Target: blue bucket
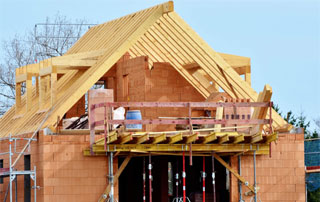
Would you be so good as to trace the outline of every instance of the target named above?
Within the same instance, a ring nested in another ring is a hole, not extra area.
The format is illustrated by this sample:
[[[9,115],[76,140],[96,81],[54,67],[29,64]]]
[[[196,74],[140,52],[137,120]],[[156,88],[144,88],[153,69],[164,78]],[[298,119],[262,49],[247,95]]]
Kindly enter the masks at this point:
[[[129,120],[142,120],[142,118],[140,110],[129,110],[128,112],[127,110],[126,119]],[[142,130],[142,124],[126,124],[126,129],[129,130]]]

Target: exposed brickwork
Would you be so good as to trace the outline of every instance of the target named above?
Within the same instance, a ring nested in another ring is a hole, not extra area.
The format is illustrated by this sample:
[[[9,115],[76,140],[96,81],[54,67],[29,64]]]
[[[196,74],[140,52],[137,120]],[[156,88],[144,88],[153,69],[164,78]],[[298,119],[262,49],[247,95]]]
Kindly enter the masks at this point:
[[[258,196],[262,201],[305,201],[305,182],[304,159],[304,134],[280,134],[277,144],[272,143],[272,156],[270,159],[268,155],[257,156],[256,167],[257,177],[257,181],[259,189]],[[241,163],[242,174],[252,185],[254,181],[253,176],[253,156],[242,156]],[[231,201],[237,202],[239,198],[238,187],[238,183],[235,177],[232,174],[231,180],[232,188]],[[231,159],[231,164],[233,168],[238,169],[238,161],[236,156]],[[243,185],[243,193],[249,190]],[[245,197],[246,200],[249,200],[249,197]]]
[[[65,114],[65,118],[79,117],[80,116],[84,114],[85,114],[85,96],[83,96],[77,103],[73,105],[71,109]],[[62,118],[64,117],[59,117]]]
[[[82,151],[89,146],[89,140],[88,136],[81,135],[81,136],[74,135],[70,136],[45,136],[40,134],[38,142],[32,144],[31,153],[31,167],[37,166],[37,184],[41,187],[37,194],[37,201],[41,202],[70,201],[78,202],[97,201],[100,196],[103,192],[107,185],[107,181],[108,165],[106,157],[84,157]],[[23,201],[24,188],[23,185],[23,177],[18,177],[18,201]],[[5,178],[4,184],[0,184],[1,193],[0,197],[2,201],[8,184],[8,178]],[[0,145],[1,151],[8,151],[8,142],[3,141]],[[23,169],[23,157],[17,165],[17,169]],[[116,172],[118,167],[117,158],[114,158],[114,172]],[[25,143],[19,142],[18,147],[18,151],[21,150]],[[8,167],[8,158],[3,159],[5,163],[4,167]],[[117,186],[116,184],[115,194],[117,197],[118,193]],[[33,189],[32,191],[32,198],[33,196]]]
[[[90,106],[93,104],[98,104],[106,102],[112,102],[114,101],[113,94],[113,90],[111,89],[93,89],[88,91],[88,106]],[[104,107],[101,108],[96,108],[94,111],[94,120],[97,121],[103,120],[107,117],[104,116],[108,116],[109,118],[113,117],[111,115],[111,111],[106,112]],[[95,129],[104,129],[104,126],[102,125],[100,126],[96,126]],[[91,113],[91,108],[87,111],[89,111],[89,117]],[[89,118],[89,125],[91,124]]]
[[[42,188],[38,191],[37,200],[41,202],[66,201],[96,201],[107,186],[107,180],[108,166],[106,157],[83,157],[82,149],[89,147],[89,136],[78,135],[68,136],[47,136],[40,134],[37,142],[32,144],[31,153],[32,168],[37,165],[37,184]],[[114,95],[115,101],[170,101],[174,102],[183,101],[206,101],[176,70],[166,63],[155,63],[152,70],[148,69],[147,57],[141,57],[130,59],[130,55],[126,53],[105,76],[107,87],[115,90]],[[263,201],[304,201],[305,195],[304,152],[303,134],[280,134],[278,144],[272,143],[272,158],[267,155],[257,156],[257,181],[260,188],[258,196]],[[174,117],[188,116],[187,109],[175,108],[149,109],[142,109],[142,118]],[[242,156],[241,168],[243,176],[253,185],[253,156]],[[238,180],[231,174],[230,199],[234,202],[239,201]],[[156,126],[148,125],[145,129],[152,131],[174,130],[174,126]],[[23,201],[23,177],[18,177],[18,201]],[[79,116],[83,112],[75,106],[67,113],[67,117]],[[4,179],[5,184],[0,184],[0,200],[2,200],[8,184],[8,179]],[[238,157],[231,157],[231,166],[238,171]],[[8,142],[2,141],[0,145],[0,151],[8,151]],[[249,110],[239,109],[239,118],[242,119],[242,115],[248,115]],[[20,160],[17,166],[18,170],[23,168],[23,160]],[[125,91],[124,76],[128,76],[127,90]],[[203,115],[203,111],[195,111],[193,116]],[[117,157],[114,161],[114,172],[118,167]],[[8,158],[4,158],[4,167],[8,167]],[[18,151],[23,147],[25,143],[18,143]],[[115,185],[115,195],[118,196],[118,186]],[[247,188],[243,185],[243,193],[248,192]],[[234,109],[224,112],[231,115]],[[84,97],[77,103],[84,104]],[[221,98],[213,96],[211,101]],[[250,201],[250,197],[245,197],[246,201]]]
[[[123,59],[117,63],[117,71],[116,75],[117,85],[117,101],[155,101],[168,102],[191,101],[205,101],[205,99],[168,63],[154,63],[153,69],[149,71],[147,57],[138,57],[131,59]],[[151,109],[145,108],[140,110],[144,119],[163,117],[181,117],[189,115],[187,109],[183,108],[171,108]],[[157,131],[174,130],[176,126],[172,125],[147,125],[144,129],[151,131]],[[124,76],[128,76],[129,80],[128,86],[129,88],[128,97],[125,96],[124,89]],[[204,115],[202,111],[194,111],[192,115],[197,116]]]

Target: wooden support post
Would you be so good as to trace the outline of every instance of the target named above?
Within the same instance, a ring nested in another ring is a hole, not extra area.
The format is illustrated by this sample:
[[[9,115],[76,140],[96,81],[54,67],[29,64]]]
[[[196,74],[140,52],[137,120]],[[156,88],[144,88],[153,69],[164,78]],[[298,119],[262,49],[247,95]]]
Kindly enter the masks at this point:
[[[257,101],[258,102],[270,102],[272,94],[272,90],[271,86],[267,85],[265,85],[264,90],[260,93],[259,94]],[[268,109],[268,107],[256,107],[254,110],[252,117],[252,119],[265,119],[267,115]],[[259,125],[257,126],[256,126],[252,129],[251,134],[253,134],[253,135],[262,131],[263,127],[263,125]]]
[[[224,112],[223,107],[217,107],[216,110],[216,120],[220,120],[223,119],[223,110]],[[219,132],[221,131],[221,124],[216,124],[215,123],[214,128],[218,128],[214,131]]]
[[[32,108],[32,74],[27,72],[26,88],[26,111],[30,111]]]
[[[36,96],[39,96],[39,78],[37,75],[35,82],[36,92]]]
[[[245,80],[251,87],[251,72],[247,72],[249,73],[245,73]]]
[[[15,108],[16,106],[16,113],[17,115],[21,108],[21,83],[16,83],[16,89],[15,87],[16,93],[16,103]]]
[[[39,86],[39,109],[43,109],[45,105],[45,100],[46,88],[46,84],[45,77],[40,75],[39,76],[40,81]],[[40,69],[41,71],[41,67],[42,69],[44,65],[43,62],[40,62]]]
[[[52,106],[56,103],[57,99],[57,68],[54,66],[52,66],[52,70],[50,78],[51,82],[51,106]]]

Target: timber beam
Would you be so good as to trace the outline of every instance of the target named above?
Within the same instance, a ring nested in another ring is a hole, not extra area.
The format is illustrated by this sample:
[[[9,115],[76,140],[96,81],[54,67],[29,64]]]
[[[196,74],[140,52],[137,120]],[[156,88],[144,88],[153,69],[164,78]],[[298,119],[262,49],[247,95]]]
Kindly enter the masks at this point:
[[[120,144],[124,144],[133,140],[133,138],[132,134],[127,134],[120,136],[116,142]]]
[[[148,143],[152,144],[156,144],[166,141],[166,134],[159,134],[161,135],[151,136],[150,138],[150,142]]]
[[[211,133],[211,134],[204,136],[199,136],[199,143],[205,144],[215,141],[217,139],[217,135],[216,137],[215,133]]]
[[[218,143],[221,144],[225,143],[229,141],[229,137],[228,134],[224,134],[226,135],[219,136],[218,139]]]
[[[134,142],[136,144],[141,144],[149,140],[149,134],[148,133],[141,135],[137,136],[133,136],[133,141],[131,142]]]
[[[244,141],[244,135],[242,134],[237,135],[239,136],[234,136],[233,138],[233,142],[231,143],[236,144],[237,144]]]
[[[258,142],[262,140],[263,140],[262,134],[260,133],[253,135],[251,138],[250,142],[253,144]]]
[[[215,159],[216,159],[227,169],[246,186],[254,193],[255,193],[255,190],[253,186],[249,184],[249,182],[244,178],[238,174],[238,172],[231,168],[231,166],[226,162],[218,155],[214,153],[213,156],[214,154]]]
[[[255,151],[259,154],[269,154],[269,144],[258,144],[260,145],[253,144],[249,144],[246,143],[242,144],[192,144],[192,152],[213,152],[211,151],[219,152],[235,152],[235,153],[247,151]],[[189,151],[191,145],[187,144],[108,144],[108,151],[113,152],[130,152],[134,150],[138,150],[146,152],[176,152]],[[104,145],[93,145],[93,152],[98,153],[105,153]]]
[[[196,141],[197,139],[198,141],[198,134],[197,133],[195,134],[184,136],[183,135],[183,139],[182,142],[186,144],[188,144]]]
[[[278,138],[278,133],[274,133],[270,135],[266,135],[266,137],[265,135],[266,139],[265,143],[267,144],[277,140]]]
[[[168,144],[173,144],[182,140],[183,139],[182,134],[183,133],[180,133],[175,135],[169,136],[167,137],[168,141]]]

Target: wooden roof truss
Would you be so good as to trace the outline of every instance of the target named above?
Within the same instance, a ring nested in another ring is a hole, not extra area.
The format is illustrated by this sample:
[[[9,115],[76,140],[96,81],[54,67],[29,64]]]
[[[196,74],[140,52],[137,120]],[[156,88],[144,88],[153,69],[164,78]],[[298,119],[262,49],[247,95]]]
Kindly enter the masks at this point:
[[[54,126],[57,122],[91,87],[128,51],[132,57],[148,55],[150,68],[156,62],[168,62],[195,88],[206,98],[221,88],[233,98],[249,99],[254,102],[258,100],[258,93],[250,86],[250,58],[217,53],[202,39],[191,28],[173,9],[173,2],[168,2],[108,22],[91,28],[65,55],[53,58],[16,69],[16,104],[0,119],[0,137],[5,137],[10,134],[16,135],[35,131],[42,121],[46,118],[42,128]],[[275,130],[287,130],[291,127],[273,110],[273,125]],[[26,84],[26,93],[21,95],[22,82]],[[57,74],[63,75],[59,80]],[[244,79],[239,75],[246,75]]]

